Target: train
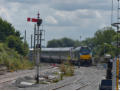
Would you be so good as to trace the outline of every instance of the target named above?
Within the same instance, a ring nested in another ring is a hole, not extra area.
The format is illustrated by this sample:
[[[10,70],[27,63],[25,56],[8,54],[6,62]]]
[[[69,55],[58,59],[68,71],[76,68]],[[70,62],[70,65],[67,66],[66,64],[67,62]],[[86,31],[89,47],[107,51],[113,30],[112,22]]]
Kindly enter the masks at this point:
[[[90,48],[85,46],[86,47],[82,47],[80,50],[80,60],[82,64],[90,64],[88,65],[92,64],[92,53]]]
[[[41,62],[45,62],[58,63],[62,63],[64,61],[70,60],[71,63],[78,65],[91,65],[92,63],[92,53],[89,47],[85,46],[81,46],[79,47],[75,47],[77,48],[72,47],[56,48],[42,48],[41,50],[40,59],[41,57]],[[33,56],[34,52],[33,48],[31,49],[30,50],[29,55],[29,59],[32,60],[33,60]]]

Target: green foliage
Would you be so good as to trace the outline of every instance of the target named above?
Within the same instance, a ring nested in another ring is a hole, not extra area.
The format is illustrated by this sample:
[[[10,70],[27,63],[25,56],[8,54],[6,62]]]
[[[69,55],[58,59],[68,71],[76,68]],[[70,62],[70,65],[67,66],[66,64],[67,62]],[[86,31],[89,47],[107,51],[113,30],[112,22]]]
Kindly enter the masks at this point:
[[[25,58],[24,58],[15,51],[14,50],[9,48],[4,44],[0,43],[0,64],[3,64],[7,66],[8,70],[15,71],[13,70],[24,69],[32,68],[33,67],[33,63],[32,63]]]
[[[59,82],[59,79],[55,79],[51,82],[55,83]]]
[[[120,52],[120,50],[121,49],[117,48],[116,44],[117,46],[117,37],[119,41],[120,39],[120,34],[117,35],[116,31],[110,27],[105,27],[107,28],[104,28],[100,30],[98,30],[95,34],[93,38],[88,38],[80,43],[82,44],[80,45],[85,45],[90,47],[92,50],[94,56],[98,56],[96,55],[100,56],[104,56],[104,54],[107,54],[105,53],[110,54],[113,56],[111,57],[113,57],[119,54]]]
[[[61,39],[55,40],[57,39],[55,39],[48,41],[47,47],[73,47],[80,46],[80,42],[77,40],[75,41],[69,38],[63,38]]]
[[[63,80],[64,74],[62,72],[60,75],[60,80]]]
[[[24,56],[26,56],[28,53],[28,46],[26,42],[25,45],[22,41],[22,37],[20,37],[20,32],[15,30],[13,26],[11,25],[13,24],[11,24],[6,21],[2,20],[2,18],[0,18],[0,42],[5,43],[6,42],[9,48],[15,49],[18,53]]]
[[[48,43],[47,47],[59,47],[61,45],[61,41],[53,39],[54,40],[48,41]]]
[[[99,45],[105,43],[111,44],[111,43],[113,40],[113,36],[117,34],[116,33],[111,27],[106,27],[108,28],[104,28],[100,30],[98,30],[95,34],[95,44],[97,45],[98,44]]]
[[[94,38],[87,38],[81,42],[82,47],[83,46],[87,46],[91,48],[91,49],[96,45],[95,42],[96,39]]]
[[[29,49],[27,43],[23,43],[20,38],[16,36],[10,35],[6,40],[6,42],[9,48],[13,48],[14,49],[20,54],[24,56],[26,56],[28,53]]]
[[[73,65],[70,65],[72,64],[68,61],[66,62],[61,64],[60,69],[61,73],[62,71],[61,77],[62,75],[61,79],[62,78],[64,77],[62,76],[73,76],[74,74],[74,69]]]
[[[14,27],[9,23],[6,21],[2,20],[2,18],[0,18],[0,33],[1,37],[0,35],[0,41],[4,42],[8,36],[12,35],[20,37],[20,33],[17,31],[16,33]]]

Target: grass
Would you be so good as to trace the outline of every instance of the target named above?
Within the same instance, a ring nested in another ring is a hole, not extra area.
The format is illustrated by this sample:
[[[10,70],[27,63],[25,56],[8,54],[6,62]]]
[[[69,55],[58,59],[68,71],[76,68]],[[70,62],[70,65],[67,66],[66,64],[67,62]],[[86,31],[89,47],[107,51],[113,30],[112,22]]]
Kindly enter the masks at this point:
[[[64,76],[73,76],[74,74],[74,66],[68,61],[66,62],[61,64],[60,69],[60,70],[62,73],[60,75],[60,79],[62,80]]]
[[[55,75],[56,75],[60,74],[57,72],[52,73]]]
[[[55,79],[51,82],[55,83],[59,82],[59,79]]]
[[[1,43],[0,44],[0,64],[4,64],[8,69],[9,71],[13,71],[21,69],[29,69],[33,67],[33,63],[31,63],[31,62],[26,59],[28,58],[25,58],[18,54],[15,50],[8,48],[5,44]]]
[[[47,82],[41,81],[43,82],[39,82],[39,84],[49,84]]]

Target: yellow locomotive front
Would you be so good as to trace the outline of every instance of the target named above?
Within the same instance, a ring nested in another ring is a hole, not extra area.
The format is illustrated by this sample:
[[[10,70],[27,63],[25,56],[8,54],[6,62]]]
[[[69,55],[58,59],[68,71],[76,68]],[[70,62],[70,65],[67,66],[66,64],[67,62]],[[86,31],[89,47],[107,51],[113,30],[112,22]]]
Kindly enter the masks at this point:
[[[91,51],[88,47],[81,47],[80,50],[80,63],[83,64],[89,65],[92,64],[92,60]]]
[[[92,58],[90,54],[86,55],[80,55],[80,60],[90,60]]]

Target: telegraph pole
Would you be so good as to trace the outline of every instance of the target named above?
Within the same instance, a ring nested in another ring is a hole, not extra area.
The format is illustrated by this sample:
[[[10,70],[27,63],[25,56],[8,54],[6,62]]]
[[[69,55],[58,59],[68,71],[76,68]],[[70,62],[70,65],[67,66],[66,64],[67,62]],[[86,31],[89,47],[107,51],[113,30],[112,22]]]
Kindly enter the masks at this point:
[[[36,36],[36,23],[34,26],[34,62],[36,65],[36,39],[35,41],[36,37],[35,34]]]
[[[26,41],[26,31],[25,29],[25,33],[24,37],[25,35],[24,40],[24,44]]]
[[[33,41],[32,42],[33,37],[31,33],[31,48],[34,48],[32,47],[32,43]]]
[[[25,49],[26,37],[26,31],[25,29],[24,40],[24,49]]]
[[[81,40],[82,36],[80,34],[80,47],[81,45]]]

